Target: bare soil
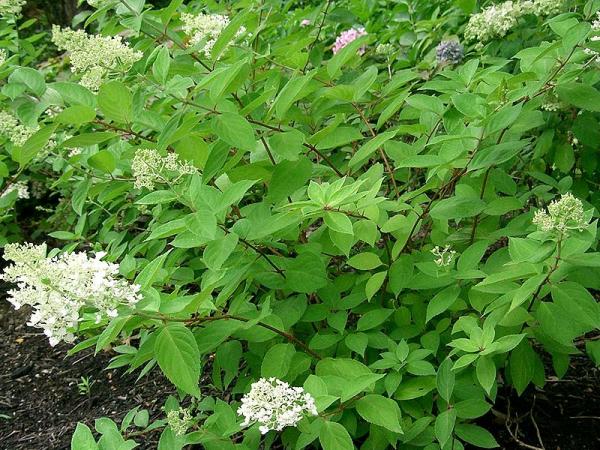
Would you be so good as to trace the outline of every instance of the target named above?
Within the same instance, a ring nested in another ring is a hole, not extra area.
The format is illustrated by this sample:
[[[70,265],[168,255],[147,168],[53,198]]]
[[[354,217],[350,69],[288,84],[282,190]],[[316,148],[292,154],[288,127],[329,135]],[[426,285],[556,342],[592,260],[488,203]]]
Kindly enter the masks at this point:
[[[69,449],[71,436],[78,422],[84,422],[93,429],[94,418],[109,417],[119,423],[131,407],[138,406],[149,410],[151,419],[163,415],[161,408],[167,396],[175,393],[175,389],[157,369],[136,383],[137,374],[124,375],[124,369],[106,370],[111,356],[107,353],[100,353],[94,357],[92,348],[67,358],[68,345],[49,346],[47,338],[38,330],[26,326],[27,312],[23,310],[15,311],[5,300],[0,300],[0,450],[58,450]],[[158,432],[145,437],[145,443],[138,449],[156,449]],[[88,395],[79,393],[78,384],[86,376],[92,384]]]

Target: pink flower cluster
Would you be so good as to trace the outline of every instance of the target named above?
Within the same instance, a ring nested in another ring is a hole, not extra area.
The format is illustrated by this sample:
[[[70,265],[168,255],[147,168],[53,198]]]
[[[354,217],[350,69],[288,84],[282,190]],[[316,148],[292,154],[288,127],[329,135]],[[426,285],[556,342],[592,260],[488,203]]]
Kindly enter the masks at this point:
[[[335,43],[332,48],[333,53],[336,54],[346,46],[358,38],[367,35],[367,33],[363,27],[358,28],[352,28],[348,30],[342,32],[336,39]],[[358,51],[358,55],[363,55],[367,49],[363,46]]]

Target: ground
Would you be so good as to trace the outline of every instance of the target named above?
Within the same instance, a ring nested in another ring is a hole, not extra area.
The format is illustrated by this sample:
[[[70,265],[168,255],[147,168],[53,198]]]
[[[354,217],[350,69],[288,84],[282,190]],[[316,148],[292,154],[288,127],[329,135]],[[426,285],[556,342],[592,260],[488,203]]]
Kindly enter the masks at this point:
[[[157,369],[136,384],[136,376],[124,376],[123,369],[105,370],[111,355],[104,352],[94,357],[93,351],[85,351],[70,357],[65,356],[69,346],[63,345],[52,348],[40,332],[25,325],[27,316],[25,311],[14,311],[5,300],[0,300],[0,361],[0,450],[61,450],[69,448],[70,437],[77,422],[84,422],[92,427],[94,418],[108,416],[119,421],[131,407],[138,405],[149,410],[151,418],[162,417],[161,406],[168,395],[174,393],[174,389]],[[560,380],[550,374],[544,389],[530,389],[520,398],[510,391],[501,392],[492,412],[482,420],[482,424],[493,433],[503,449],[590,450],[600,448],[600,371],[584,356],[574,357],[566,376]],[[88,377],[93,383],[89,397],[80,393],[78,387],[81,377]],[[157,433],[146,437],[140,449],[156,449]]]
[[[0,368],[0,450],[61,450],[70,448],[71,435],[77,422],[84,422],[93,429],[94,418],[105,416],[113,418],[118,424],[130,408],[138,405],[149,410],[151,419],[163,415],[161,408],[167,396],[175,393],[175,388],[156,370],[136,383],[137,375],[123,375],[124,369],[105,370],[111,355],[102,352],[94,357],[93,350],[87,350],[67,358],[68,345],[50,347],[46,338],[40,334],[40,330],[27,327],[25,311],[14,311],[5,300],[0,300],[0,360],[2,364]],[[89,397],[79,392],[78,384],[82,377],[88,377],[92,383]],[[148,437],[139,449],[156,449],[157,432]]]

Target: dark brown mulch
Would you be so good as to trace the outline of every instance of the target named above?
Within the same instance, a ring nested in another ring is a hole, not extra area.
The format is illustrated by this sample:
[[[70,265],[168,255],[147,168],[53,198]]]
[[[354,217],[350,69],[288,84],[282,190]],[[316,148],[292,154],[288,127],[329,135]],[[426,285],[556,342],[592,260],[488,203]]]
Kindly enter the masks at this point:
[[[578,355],[573,357],[566,375],[561,380],[552,374],[551,361],[545,361],[547,373],[545,386],[541,388],[529,387],[520,398],[513,390],[506,388],[499,396],[492,412],[482,420],[481,424],[494,434],[503,449],[519,449],[528,448],[532,450],[536,448],[548,450],[595,450],[600,448],[600,371],[586,355]]]
[[[160,417],[162,413],[161,408],[167,396],[176,391],[157,369],[136,384],[137,375],[123,375],[124,369],[104,370],[108,366],[111,355],[104,353],[93,356],[93,350],[87,350],[70,357],[65,356],[70,346],[60,345],[52,348],[40,331],[26,326],[27,316],[26,310],[15,311],[5,300],[0,299],[0,431],[0,450],[61,450],[70,448],[70,439],[77,422],[84,422],[93,429],[94,418],[109,417],[115,420],[118,425],[128,410],[136,406],[148,409],[151,418]],[[159,432],[144,436],[143,443],[138,449],[155,449]],[[93,384],[89,396],[80,394],[78,388],[81,377],[88,377]]]

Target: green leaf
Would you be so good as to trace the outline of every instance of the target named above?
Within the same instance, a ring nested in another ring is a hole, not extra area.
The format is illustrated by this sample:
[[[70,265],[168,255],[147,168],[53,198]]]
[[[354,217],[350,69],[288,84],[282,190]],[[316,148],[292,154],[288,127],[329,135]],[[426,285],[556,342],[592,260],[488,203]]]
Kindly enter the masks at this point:
[[[581,324],[590,331],[600,328],[600,305],[594,297],[584,287],[577,283],[573,282],[564,282],[556,285],[552,285],[551,290],[553,300],[555,305],[562,309],[569,321],[575,321]]]
[[[323,449],[324,450],[354,450],[354,446],[350,436],[344,427],[338,423],[329,421],[325,421],[322,426],[319,433],[319,441]]]
[[[266,378],[273,377],[284,379],[290,370],[293,358],[296,353],[295,347],[291,344],[277,344],[268,349],[263,358],[263,361],[261,367],[261,376]]]
[[[227,26],[220,32],[216,41],[214,44],[210,53],[211,60],[214,62],[218,60],[227,48],[229,43],[233,40],[240,29],[245,22],[247,17],[247,12],[242,12],[234,15],[232,19]]]
[[[383,271],[385,272],[380,272],[375,274],[367,281],[365,289],[368,301],[369,299],[369,302],[372,298],[379,290],[382,286],[387,276],[387,272]]]
[[[139,273],[135,280],[135,283],[140,285],[142,290],[145,290],[158,280],[158,274],[170,252],[171,251],[167,251],[159,257],[155,259],[145,266],[143,270]]]
[[[18,163],[21,168],[25,166],[36,157],[39,152],[45,147],[57,128],[57,125],[49,125],[42,128],[29,138],[22,147],[15,147],[13,159]]]
[[[453,104],[458,111],[467,117],[472,118],[479,118],[484,117],[486,113],[485,100],[480,95],[469,93],[454,94],[451,99]]]
[[[129,317],[117,317],[112,319],[106,328],[102,332],[99,337],[95,347],[95,353],[97,353],[101,350],[107,347],[119,334],[123,328]]]
[[[375,309],[364,314],[360,318],[357,323],[357,331],[363,331],[371,329],[377,327],[386,321],[393,312],[393,310],[389,309],[379,308],[381,309]]]
[[[454,390],[455,382],[455,375],[452,369],[453,364],[451,360],[447,358],[440,364],[437,375],[436,379],[438,392],[445,401],[449,403]]]
[[[176,12],[178,7],[183,3],[183,0],[171,0],[171,1],[168,6],[163,9],[161,13],[161,20],[163,24],[166,27],[171,20],[173,16]]]
[[[82,423],[77,423],[76,428],[71,440],[71,450],[98,450],[98,447],[91,431],[89,427]]]
[[[378,119],[377,124],[377,129],[379,129],[399,110],[406,100],[410,92],[406,91],[396,96],[393,100],[381,113]]]
[[[374,253],[370,252],[365,252],[356,255],[352,257],[348,260],[348,265],[356,269],[361,270],[371,270],[377,268],[383,264],[380,259],[379,256]]]
[[[303,133],[297,130],[291,130],[289,131],[275,134],[269,138],[269,144],[273,152],[283,158],[288,160],[295,161],[298,159],[298,155],[304,150],[303,144],[305,140],[305,137]]]
[[[132,119],[133,97],[126,85],[118,81],[109,81],[101,86],[98,93],[98,106],[106,118],[121,123],[131,123]]]
[[[58,92],[66,103],[74,105],[84,105],[94,109],[96,108],[96,97],[86,88],[77,83],[71,82],[55,82],[50,85],[50,87]]]
[[[135,414],[133,421],[135,425],[141,428],[144,428],[148,426],[149,420],[149,411],[146,409],[142,409]]]
[[[163,328],[158,335],[155,344],[155,356],[160,367],[167,378],[176,386],[185,392],[198,398],[200,397],[199,381],[200,373],[200,353],[194,336],[190,330],[180,324],[172,324]]]
[[[486,202],[476,197],[457,196],[442,200],[435,204],[431,210],[430,216],[435,219],[457,219],[475,216],[483,211],[486,206]]]
[[[510,375],[512,383],[520,396],[533,379],[535,372],[535,360],[537,356],[528,341],[523,341],[510,353]]]
[[[388,131],[378,135],[363,145],[359,149],[352,157],[348,163],[350,167],[355,167],[363,163],[367,159],[379,148],[387,141],[393,138],[397,133],[397,131]]]
[[[166,46],[162,46],[158,52],[155,60],[152,67],[152,72],[156,80],[160,83],[164,85],[168,77],[170,66],[171,60],[169,50]]]
[[[495,448],[499,446],[492,434],[486,430],[476,425],[470,424],[457,424],[455,430],[457,436],[462,440],[478,448]]]
[[[177,195],[173,191],[167,190],[160,190],[151,192],[135,202],[138,204],[143,205],[152,205],[156,204],[167,203],[177,199]]]
[[[97,153],[91,156],[87,161],[90,166],[99,170],[106,173],[111,173],[115,170],[116,166],[116,160],[112,152],[106,150],[102,150]]]
[[[518,141],[513,141],[505,142],[486,147],[478,151],[475,155],[469,167],[469,171],[472,171],[493,166],[497,166],[517,156],[521,151],[530,141],[524,140],[520,140]]]
[[[481,399],[474,398],[470,398],[465,400],[458,402],[454,404],[454,408],[457,412],[457,417],[464,419],[473,419],[481,417],[487,413],[491,409],[491,405],[485,401]]]
[[[39,98],[46,92],[46,84],[42,72],[28,67],[19,67],[12,72],[9,78],[9,83],[19,83],[24,85]]]
[[[479,241],[469,246],[460,256],[458,260],[457,267],[460,273],[469,270],[477,268],[479,263],[483,257],[489,245],[489,241]]]
[[[345,402],[349,400],[364,391],[372,391],[376,382],[384,377],[384,374],[378,374],[370,373],[368,374],[349,376],[347,374],[343,386],[340,386],[341,390],[341,396],[340,398],[341,402]]]
[[[227,67],[223,67],[224,71],[217,76],[211,81],[210,96],[211,100],[216,104],[222,96],[235,90],[237,81],[240,77],[245,78],[249,71],[249,66],[245,58]]]
[[[96,111],[92,108],[88,106],[84,105],[76,105],[65,109],[57,115],[55,120],[60,123],[66,124],[79,125],[91,122],[95,119],[96,115]]]
[[[353,333],[347,335],[345,339],[345,343],[348,348],[357,353],[363,356],[368,344],[368,335],[364,333]]]
[[[395,433],[403,433],[401,426],[401,412],[397,402],[381,395],[369,394],[359,399],[356,404],[356,409],[360,416],[368,422],[385,428]]]
[[[88,194],[91,183],[91,179],[88,178],[79,182],[77,187],[74,191],[71,199],[71,203],[74,211],[79,215],[83,215],[83,210]]]
[[[489,345],[484,351],[480,352],[481,355],[507,353],[517,346],[522,340],[525,336],[525,334],[519,334],[515,335],[510,335],[504,336],[500,338],[496,341]]]
[[[53,232],[48,234],[48,235],[54,238],[61,240],[77,240],[78,236],[75,234],[71,232],[67,231],[57,231]]]
[[[311,176],[312,172],[312,163],[307,157],[302,157],[296,161],[290,161],[286,160],[281,162],[275,166],[269,187],[269,198],[276,203],[282,200],[304,186]]]
[[[428,322],[434,317],[446,311],[457,299],[460,293],[460,287],[457,285],[451,285],[436,294],[429,302],[427,306],[426,322]]]
[[[432,112],[440,116],[444,114],[445,107],[442,101],[438,97],[421,94],[414,94],[407,98],[406,102],[411,106],[416,109],[420,111],[427,111]]]
[[[310,252],[303,252],[295,258],[288,260],[286,270],[285,268],[286,286],[294,291],[304,293],[311,293],[327,285],[327,278],[325,265],[318,254]]]
[[[102,143],[108,140],[119,136],[115,133],[109,132],[97,132],[95,133],[87,133],[75,136],[63,142],[62,146],[68,148],[85,147]]]
[[[123,438],[115,422],[108,418],[104,417],[95,420],[95,429],[102,435],[98,443],[101,450],[110,449],[126,449],[128,450],[132,448]]]
[[[496,367],[491,357],[485,356],[480,356],[477,361],[476,368],[476,372],[477,378],[480,384],[489,395],[496,379]]]
[[[516,121],[522,110],[522,104],[520,103],[515,105],[509,104],[501,109],[497,112],[492,115],[487,122],[487,135],[508,127]]]
[[[323,218],[326,225],[332,230],[337,232],[346,234],[353,235],[353,229],[352,222],[346,214],[340,212],[334,211],[325,211]]]
[[[437,415],[434,428],[436,438],[440,444],[441,447],[444,447],[447,442],[451,439],[455,424],[456,420],[456,411],[453,409],[448,409]]]
[[[199,352],[203,355],[214,350],[221,344],[242,327],[242,323],[234,320],[221,320],[208,323],[206,326],[195,332],[199,348]]]
[[[175,434],[172,429],[168,425],[163,431],[159,439],[157,450],[179,450],[183,449],[184,445],[181,441],[183,440]]]
[[[216,116],[212,123],[212,128],[215,134],[221,139],[232,146],[242,150],[251,151],[255,149],[256,145],[256,141],[253,128],[247,120],[238,114],[227,112]]]
[[[352,87],[354,91],[353,96],[353,101],[359,101],[362,97],[370,88],[376,80],[378,75],[377,65],[372,65],[352,83]]]
[[[204,251],[203,255],[203,259],[206,265],[212,270],[219,270],[235,249],[238,243],[238,237],[235,233],[230,233],[218,239],[209,242]]]
[[[270,110],[275,112],[276,118],[281,121],[284,118],[285,114],[294,102],[302,98],[303,94],[302,93],[310,82],[315,74],[315,70],[308,73],[309,74],[294,77],[289,80],[279,93],[273,103]]]
[[[526,238],[510,237],[508,247],[510,256],[513,262],[539,262],[547,258],[555,249],[555,243],[546,243],[542,245],[536,240]]]
[[[364,138],[358,129],[354,127],[341,126],[336,128],[329,134],[311,143],[316,144],[317,149],[321,150],[341,147],[350,143],[360,140]]]
[[[560,100],[564,102],[585,110],[596,112],[600,112],[600,92],[589,84],[575,82],[559,83],[555,90]]]

